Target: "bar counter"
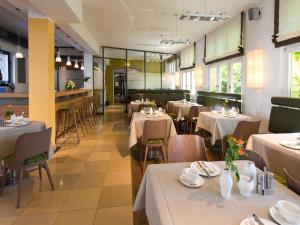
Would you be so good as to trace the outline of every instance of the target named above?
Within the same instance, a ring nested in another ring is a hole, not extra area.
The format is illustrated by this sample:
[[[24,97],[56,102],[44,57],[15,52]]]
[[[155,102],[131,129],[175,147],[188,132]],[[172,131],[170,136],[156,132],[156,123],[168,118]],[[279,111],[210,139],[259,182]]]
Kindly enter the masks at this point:
[[[21,93],[7,92],[5,93],[0,93],[0,115],[2,115],[6,112],[7,108],[7,105],[12,105],[17,114],[24,112],[25,112],[25,115],[28,115],[28,93]],[[92,91],[91,89],[75,89],[77,90],[58,91],[57,90],[55,94],[56,98],[55,103],[56,101],[56,109],[58,109],[63,105],[67,104],[69,100],[82,97],[89,95]]]

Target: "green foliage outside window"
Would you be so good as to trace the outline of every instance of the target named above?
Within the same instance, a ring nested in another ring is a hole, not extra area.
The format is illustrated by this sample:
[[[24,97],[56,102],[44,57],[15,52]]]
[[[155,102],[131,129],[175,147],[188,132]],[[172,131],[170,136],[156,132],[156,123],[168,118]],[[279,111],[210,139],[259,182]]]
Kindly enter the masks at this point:
[[[233,93],[236,94],[241,94],[241,81],[242,67],[241,63],[234,63],[232,67],[233,71],[233,75],[232,79],[233,79],[232,83],[233,87]]]
[[[222,65],[220,68],[221,84],[221,92],[226,93],[228,93],[228,82],[229,70],[229,66],[227,65]]]
[[[291,97],[296,98],[300,98],[300,52],[294,52],[292,53],[291,62],[291,76],[290,91]]]

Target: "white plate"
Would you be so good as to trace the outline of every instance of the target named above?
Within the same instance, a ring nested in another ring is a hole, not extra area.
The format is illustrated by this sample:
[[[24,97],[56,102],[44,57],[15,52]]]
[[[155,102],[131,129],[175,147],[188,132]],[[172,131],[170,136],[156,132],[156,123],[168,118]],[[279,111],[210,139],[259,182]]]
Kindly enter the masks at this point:
[[[281,141],[280,144],[285,147],[294,149],[299,150],[300,150],[300,141]]]
[[[283,218],[279,212],[275,207],[276,206],[272,206],[269,210],[269,212],[271,216],[275,221],[281,225],[300,225],[300,223],[294,224],[292,224],[287,221]]]
[[[224,117],[231,118],[236,118],[238,116],[230,115],[226,115],[225,113]]]
[[[210,174],[212,177],[217,176],[221,173],[221,172],[220,168],[216,165],[210,162],[203,161],[204,164],[206,164],[206,166],[210,168],[211,171]],[[190,166],[192,168],[198,171],[198,174],[202,176],[207,176],[205,172],[199,165],[197,162],[192,162]]]
[[[5,125],[8,127],[19,127],[28,125],[30,122],[31,121],[21,121],[23,122],[18,122],[14,124],[13,123],[9,123]]]
[[[204,184],[204,180],[203,178],[199,176],[198,181],[197,179],[197,184],[189,184],[186,178],[186,175],[185,174],[181,174],[179,178],[180,182],[184,185],[189,187],[196,188],[202,186]]]
[[[265,219],[261,218],[259,218],[262,222],[264,225],[277,225],[277,224]],[[246,222],[250,219],[249,218],[245,218],[240,224],[241,225],[249,225],[253,223]],[[257,224],[259,223],[255,222],[252,224],[259,225]]]

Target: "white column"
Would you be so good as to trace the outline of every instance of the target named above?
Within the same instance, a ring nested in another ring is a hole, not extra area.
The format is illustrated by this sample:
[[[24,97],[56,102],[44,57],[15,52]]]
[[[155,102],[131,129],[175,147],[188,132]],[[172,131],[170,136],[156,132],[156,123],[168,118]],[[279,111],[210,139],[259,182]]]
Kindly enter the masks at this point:
[[[84,77],[90,77],[90,79],[86,82],[84,83],[84,87],[88,89],[93,89],[93,55],[90,53],[84,52]]]

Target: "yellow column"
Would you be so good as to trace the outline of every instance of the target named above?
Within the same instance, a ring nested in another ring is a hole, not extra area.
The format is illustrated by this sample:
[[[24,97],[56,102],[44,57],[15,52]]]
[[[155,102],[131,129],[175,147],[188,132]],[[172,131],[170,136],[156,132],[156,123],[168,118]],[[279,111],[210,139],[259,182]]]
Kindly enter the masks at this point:
[[[45,122],[47,127],[52,127],[52,145],[55,145],[55,107],[54,74],[54,24],[51,20],[44,18],[29,18],[28,21],[29,63],[29,115],[32,120],[35,120]]]

